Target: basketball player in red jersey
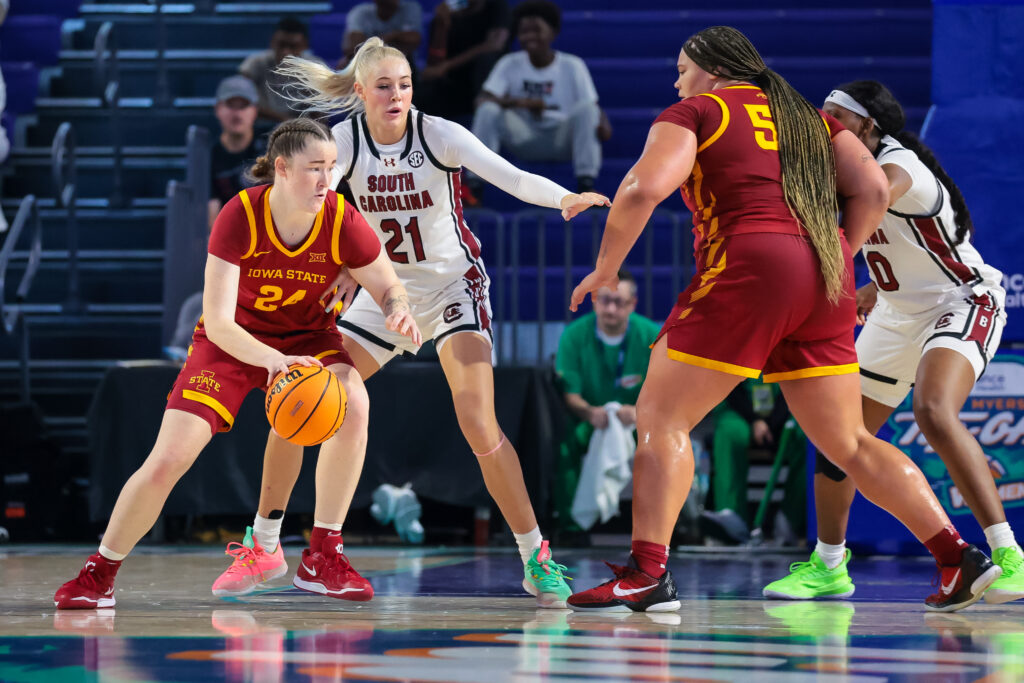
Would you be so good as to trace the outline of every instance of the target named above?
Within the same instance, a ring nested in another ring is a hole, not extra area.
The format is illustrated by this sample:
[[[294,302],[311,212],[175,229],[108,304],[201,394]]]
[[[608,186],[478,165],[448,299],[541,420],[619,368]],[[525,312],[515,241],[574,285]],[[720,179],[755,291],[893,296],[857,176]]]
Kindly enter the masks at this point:
[[[338,475],[347,470],[346,460],[363,460],[367,435],[368,400],[364,386],[344,348],[332,314],[319,302],[344,264],[387,314],[388,327],[420,342],[421,335],[411,315],[406,293],[365,219],[329,188],[336,159],[335,144],[325,126],[308,118],[282,123],[270,136],[267,155],[259,158],[250,173],[255,179],[272,182],[245,190],[225,205],[212,228],[205,277],[204,314],[196,328],[187,361],[171,391],[154,449],[121,491],[98,552],[90,557],[77,577],[57,590],[54,600],[59,609],[85,609],[115,606],[113,581],[122,560],[154,524],[174,484],[185,473],[215,433],[229,430],[246,393],[269,385],[271,378],[293,364],[325,366],[337,375],[348,395],[347,414],[341,429],[321,446],[317,470],[316,518],[335,521],[347,509],[357,482]],[[304,551],[302,560],[318,579],[305,589],[334,596],[344,593],[349,563],[327,542]]]
[[[616,285],[615,274],[655,206],[679,186],[694,216],[697,274],[679,298],[653,348],[648,375],[637,405],[638,446],[634,472],[633,541],[630,566],[614,567],[615,579],[569,598],[568,605],[576,610],[667,611],[681,607],[667,565],[669,539],[694,474],[688,432],[744,378],[765,373],[765,381],[780,382],[789,408],[810,439],[853,480],[865,496],[897,517],[930,549],[940,568],[939,592],[925,599],[928,608],[949,611],[974,603],[1001,572],[979,549],[962,542],[918,468],[901,451],[868,433],[862,421],[858,368],[853,336],[856,314],[850,254],[874,231],[887,207],[887,178],[862,143],[834,119],[819,112],[766,65],[745,36],[730,26],[704,29],[687,40],[679,54],[676,86],[683,101],[668,108],[653,124],[642,156],[621,184],[609,214],[596,269],[574,290],[571,307],[575,310],[588,293]],[[837,191],[844,201],[842,231],[835,224]]]

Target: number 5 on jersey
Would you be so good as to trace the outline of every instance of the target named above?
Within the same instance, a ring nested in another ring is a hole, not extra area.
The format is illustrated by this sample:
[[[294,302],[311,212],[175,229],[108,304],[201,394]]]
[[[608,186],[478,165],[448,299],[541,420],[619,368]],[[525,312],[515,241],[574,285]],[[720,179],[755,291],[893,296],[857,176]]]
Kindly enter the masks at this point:
[[[774,123],[771,118],[771,113],[768,105],[757,105],[745,104],[744,106],[754,128],[754,137],[759,147],[768,150],[778,150],[777,132]]]

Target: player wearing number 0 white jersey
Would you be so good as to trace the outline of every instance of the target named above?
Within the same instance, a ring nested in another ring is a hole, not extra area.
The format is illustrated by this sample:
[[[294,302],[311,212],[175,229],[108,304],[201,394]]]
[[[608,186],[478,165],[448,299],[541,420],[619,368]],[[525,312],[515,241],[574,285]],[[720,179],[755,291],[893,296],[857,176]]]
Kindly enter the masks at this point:
[[[463,166],[526,202],[561,210],[566,221],[592,205],[609,205],[608,198],[594,193],[573,194],[548,180],[516,168],[490,150],[462,126],[411,109],[412,88],[410,66],[401,51],[384,46],[380,38],[371,38],[360,47],[346,71],[336,73],[319,64],[288,58],[281,71],[303,86],[304,94],[295,98],[311,109],[326,112],[355,111],[355,115],[332,130],[340,156],[336,176],[348,181],[354,205],[374,228],[408,293],[414,319],[423,323],[423,338],[433,338],[452,394],[460,429],[477,458],[488,490],[513,531],[524,566],[523,588],[535,596],[540,607],[563,607],[571,592],[539,529],[525,485],[517,453],[501,431],[495,415],[487,273],[480,258],[480,245],[463,218],[460,197],[460,173]],[[254,526],[258,561],[243,567],[233,565],[225,574],[250,577],[246,581],[218,582],[214,587],[237,586],[236,592],[247,592],[263,582],[258,559],[277,548],[283,512],[300,468],[302,449],[271,434],[265,458],[259,511]],[[380,306],[360,293],[342,316],[343,343],[364,380],[399,353],[417,351],[386,328]],[[334,472],[345,481],[357,480],[363,463],[353,458],[345,472]],[[318,507],[313,534],[340,534],[341,524],[322,525]],[[359,576],[361,591],[335,597],[369,600],[373,592]],[[324,304],[331,309],[350,285],[337,279],[338,293]],[[343,508],[332,517],[343,520],[352,496]],[[330,547],[342,547],[340,537]]]
[[[854,81],[832,91],[822,107],[866,143],[889,180],[890,207],[880,226],[862,248],[873,281],[857,291],[858,317],[865,327],[855,342],[860,366],[864,421],[868,431],[877,432],[914,386],[913,408],[916,421],[931,447],[938,453],[985,534],[995,563],[1004,571],[984,595],[987,602],[1006,602],[1024,597],[1024,558],[1007,521],[984,451],[959,419],[959,412],[974,385],[997,350],[1006,319],[1000,272],[985,263],[968,240],[974,225],[959,189],[935,158],[931,150],[904,129],[905,115],[895,97],[877,81]],[[815,494],[819,538],[811,563],[800,563],[791,575],[765,587],[765,596],[793,598],[836,597],[852,595],[854,587],[846,572],[845,526],[855,490],[845,474],[818,454]]]

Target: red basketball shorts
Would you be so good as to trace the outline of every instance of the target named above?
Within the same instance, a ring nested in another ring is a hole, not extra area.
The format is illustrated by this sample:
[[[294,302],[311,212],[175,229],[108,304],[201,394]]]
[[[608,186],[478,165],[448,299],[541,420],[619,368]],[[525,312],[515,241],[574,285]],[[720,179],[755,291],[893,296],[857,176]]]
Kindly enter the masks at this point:
[[[697,272],[686,291],[682,292],[658,337],[667,336],[668,357],[682,362],[745,377],[757,377],[763,369],[765,382],[858,372],[853,333],[856,315],[851,256],[845,239],[841,239],[848,271],[846,290],[837,305],[828,303],[818,260],[810,241],[800,236],[769,233],[749,233],[713,239],[698,256]]]
[[[268,379],[266,369],[241,362],[218,347],[203,334],[196,333],[187,360],[169,394],[166,408],[180,410],[194,414],[208,422],[213,433],[230,430],[245,396],[254,389],[266,389]],[[271,337],[254,335],[260,341],[288,355],[317,357],[327,366],[339,363],[354,365],[349,355],[343,348],[342,335],[336,329],[301,333],[286,337]]]

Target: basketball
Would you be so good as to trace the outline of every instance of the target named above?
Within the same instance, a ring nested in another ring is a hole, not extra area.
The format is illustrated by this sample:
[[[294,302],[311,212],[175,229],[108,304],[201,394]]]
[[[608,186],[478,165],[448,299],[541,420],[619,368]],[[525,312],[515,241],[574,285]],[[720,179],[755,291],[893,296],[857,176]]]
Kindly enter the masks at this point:
[[[280,436],[290,442],[304,446],[318,445],[335,434],[344,420],[347,402],[345,391],[337,377],[327,368],[292,365],[286,373],[279,373],[274,379],[266,394],[265,410],[272,429]]]

